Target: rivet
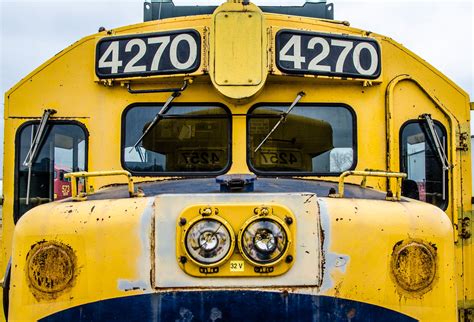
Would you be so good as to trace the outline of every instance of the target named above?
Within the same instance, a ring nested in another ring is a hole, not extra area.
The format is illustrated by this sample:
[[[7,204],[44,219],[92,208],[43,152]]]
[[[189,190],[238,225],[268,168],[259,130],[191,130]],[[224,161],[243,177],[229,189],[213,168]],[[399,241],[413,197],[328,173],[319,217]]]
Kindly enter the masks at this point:
[[[184,218],[180,218],[179,224],[180,226],[184,226],[186,224],[187,220]]]
[[[181,256],[179,260],[181,264],[185,264],[187,262],[187,258],[185,256]]]
[[[285,217],[285,221],[287,225],[291,225],[293,223],[293,219],[290,217]]]
[[[293,256],[292,255],[288,255],[285,260],[287,264],[288,263],[291,263],[293,260]]]

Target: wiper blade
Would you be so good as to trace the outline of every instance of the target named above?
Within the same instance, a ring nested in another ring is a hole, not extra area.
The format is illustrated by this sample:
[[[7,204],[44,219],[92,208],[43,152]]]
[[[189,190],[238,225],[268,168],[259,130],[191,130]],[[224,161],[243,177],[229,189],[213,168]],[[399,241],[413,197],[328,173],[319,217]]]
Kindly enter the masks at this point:
[[[297,95],[295,99],[291,105],[286,112],[282,112],[280,115],[280,119],[279,120],[272,129],[261,142],[255,149],[254,152],[256,153],[261,147],[270,137],[275,131],[279,126],[281,123],[285,121],[287,116],[301,99],[303,97],[306,95],[305,92],[301,91]]]
[[[442,143],[437,133],[434,128],[434,123],[432,119],[430,114],[421,114],[421,118],[425,119],[428,126],[429,132],[434,143],[438,156],[443,168],[442,189],[442,195],[444,201],[446,199],[445,182],[446,171],[453,167],[449,162],[445,151]]]
[[[55,114],[57,110],[51,109],[46,109],[44,112],[39,124],[38,129],[36,133],[33,138],[33,127],[31,133],[32,138],[30,147],[28,152],[22,165],[28,167],[27,187],[26,196],[26,205],[29,205],[30,188],[31,184],[31,178],[32,166],[36,158],[40,145],[43,140],[45,132],[46,125],[51,115]]]
[[[437,133],[434,128],[434,123],[432,119],[430,114],[424,114],[420,116],[425,119],[427,123],[430,135],[435,145],[435,146],[439,159],[441,162],[444,170],[448,170],[452,167],[448,160],[447,156],[442,143]]]
[[[134,145],[133,146],[134,149],[138,152],[137,148],[140,145],[144,138],[153,127],[157,125],[160,120],[162,119],[164,114],[166,114],[170,107],[170,105],[175,98],[180,96],[182,91],[186,89],[188,85],[188,81],[186,80],[184,84],[181,88],[175,90],[167,100],[161,109],[155,116],[154,118]],[[130,153],[134,150],[132,148],[129,153]],[[141,154],[139,151],[139,153],[141,159]]]

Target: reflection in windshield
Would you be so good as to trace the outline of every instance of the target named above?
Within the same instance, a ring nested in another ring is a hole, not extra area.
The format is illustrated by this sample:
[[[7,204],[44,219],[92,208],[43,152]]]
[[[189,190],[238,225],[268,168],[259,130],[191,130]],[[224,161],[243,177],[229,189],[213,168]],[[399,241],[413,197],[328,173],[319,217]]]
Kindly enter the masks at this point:
[[[249,118],[249,135],[251,164],[258,171],[277,172],[322,173],[340,173],[353,167],[354,161],[354,132],[352,114],[347,108],[338,106],[312,106],[304,105],[295,107],[284,123],[281,124],[256,153],[255,146],[259,143],[278,121],[280,113],[285,111],[286,106],[266,106],[259,107],[252,111]]]
[[[127,111],[125,117],[125,142],[122,153],[125,167],[134,172],[152,173],[161,172],[220,172],[229,164],[229,117],[223,108],[212,106],[173,106],[159,123],[155,125],[143,139],[141,146],[138,150],[133,148],[134,143],[142,136],[144,131],[149,128],[150,120],[159,111],[160,106],[136,106]]]

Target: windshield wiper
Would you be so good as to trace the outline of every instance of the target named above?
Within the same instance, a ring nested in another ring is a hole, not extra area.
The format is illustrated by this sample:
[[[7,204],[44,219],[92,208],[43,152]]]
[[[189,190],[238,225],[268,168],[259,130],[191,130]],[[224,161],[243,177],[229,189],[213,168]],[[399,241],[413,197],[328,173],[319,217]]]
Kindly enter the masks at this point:
[[[286,112],[282,112],[280,115],[280,118],[273,128],[271,130],[261,142],[255,149],[254,152],[256,153],[261,147],[270,137],[273,133],[279,126],[281,123],[285,121],[287,116],[301,99],[302,97],[306,95],[305,92],[301,91],[297,95],[295,99],[291,105]]]
[[[140,151],[139,153],[138,151],[139,146],[143,140],[144,138],[153,127],[157,125],[159,121],[160,121],[170,108],[170,105],[175,98],[180,96],[182,91],[186,89],[188,85],[188,81],[185,81],[184,85],[180,88],[175,90],[167,100],[161,109],[155,116],[154,118],[134,145],[133,144],[133,148],[140,154],[139,155],[142,160],[142,156]],[[134,150],[131,149],[129,153],[130,153]]]
[[[434,143],[438,156],[443,168],[442,179],[442,192],[443,200],[447,199],[446,198],[446,189],[445,184],[446,178],[446,170],[448,170],[453,166],[449,162],[445,151],[442,143],[437,133],[434,128],[434,123],[432,119],[430,114],[421,114],[421,118],[425,119],[428,126],[429,132]]]
[[[46,125],[51,115],[55,114],[57,110],[50,109],[46,109],[44,112],[39,124],[35,135],[33,137],[33,131],[34,127],[32,127],[31,136],[31,144],[28,152],[22,165],[28,167],[27,187],[26,196],[26,205],[29,205],[29,201],[31,180],[32,166],[35,161],[40,145],[43,140],[45,132]]]

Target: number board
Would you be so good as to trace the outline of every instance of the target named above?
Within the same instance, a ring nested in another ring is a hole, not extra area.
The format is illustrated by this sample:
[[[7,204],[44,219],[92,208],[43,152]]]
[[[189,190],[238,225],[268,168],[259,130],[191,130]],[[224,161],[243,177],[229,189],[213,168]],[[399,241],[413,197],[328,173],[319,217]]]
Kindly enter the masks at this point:
[[[163,32],[157,33],[103,38],[98,43],[96,49],[96,73],[99,78],[110,78],[136,76],[144,76],[164,74],[189,73],[195,71],[200,66],[201,44],[200,34],[195,30],[183,30],[179,31]]]
[[[309,74],[333,76],[374,79],[378,77],[381,71],[380,61],[380,47],[376,40],[368,38],[308,32],[289,30],[282,30],[277,33],[276,38],[276,60],[277,66],[281,71],[291,74]]]

